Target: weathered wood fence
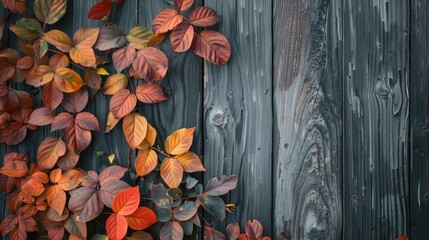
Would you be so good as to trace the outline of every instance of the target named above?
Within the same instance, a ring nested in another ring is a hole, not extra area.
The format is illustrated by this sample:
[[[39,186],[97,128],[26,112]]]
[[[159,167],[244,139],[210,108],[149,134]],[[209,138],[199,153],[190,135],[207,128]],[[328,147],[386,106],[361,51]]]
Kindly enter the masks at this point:
[[[238,204],[237,213],[228,215],[227,222],[244,222],[248,219],[258,218],[264,225],[264,232],[278,239],[394,239],[399,236],[408,235],[414,240],[429,239],[429,117],[429,2],[425,0],[204,0],[196,0],[197,5],[207,5],[217,10],[222,16],[218,29],[228,37],[233,51],[230,63],[222,68],[206,63],[192,54],[169,54],[170,64],[169,74],[162,84],[171,100],[152,106],[141,106],[139,110],[159,131],[158,139],[163,139],[175,129],[196,126],[197,130],[194,151],[202,155],[207,171],[201,178],[205,180],[225,174],[239,174],[239,187],[225,201]],[[156,13],[172,4],[171,0],[129,0],[113,11],[111,19],[126,30],[139,23],[149,26]],[[97,133],[90,148],[82,155],[80,166],[85,169],[101,169],[101,165],[95,158],[94,152],[99,148],[114,153],[123,161],[128,158],[128,147],[119,128],[108,134]],[[70,0],[67,14],[61,22],[62,28],[71,33],[81,26],[98,26],[99,22],[87,20],[86,14],[96,0]],[[10,150],[29,151],[34,158],[39,142],[50,134],[49,129],[42,129],[28,136],[27,144],[16,147],[1,146],[1,154]],[[107,116],[108,98],[99,94],[88,109],[98,116]],[[6,33],[7,44],[12,47],[17,45],[16,37]],[[5,198],[1,195],[0,210],[5,212]],[[105,117],[100,121],[103,128]],[[218,223],[223,228],[227,223]]]

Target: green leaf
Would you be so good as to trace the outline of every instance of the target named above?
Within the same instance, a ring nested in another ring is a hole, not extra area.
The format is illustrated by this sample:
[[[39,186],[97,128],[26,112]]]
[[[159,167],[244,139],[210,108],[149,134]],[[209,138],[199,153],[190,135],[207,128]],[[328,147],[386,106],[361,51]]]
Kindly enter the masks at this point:
[[[149,40],[153,33],[150,29],[143,26],[136,26],[131,29],[126,37],[128,41],[134,48],[139,49],[149,46]]]
[[[205,195],[206,196],[200,196],[198,197],[198,201],[202,204],[205,210],[217,218],[221,220],[225,219],[225,206],[224,202],[221,197]]]
[[[167,208],[159,208],[157,209],[156,210],[156,214],[158,221],[162,222],[166,222],[170,221],[172,217],[171,213],[171,209]]]
[[[190,219],[197,213],[198,209],[195,202],[193,201],[190,201],[186,202],[180,206],[174,209],[174,216],[177,220],[182,221],[186,221]]]
[[[93,240],[109,240],[109,239],[106,235],[96,234],[90,239]]]
[[[40,24],[37,20],[33,19],[25,18],[21,18],[23,19],[18,20],[15,25],[10,26],[10,30],[15,33],[18,37],[23,39],[25,40],[32,41],[36,39],[39,35],[42,30],[42,28]]]
[[[45,22],[47,24],[53,24],[63,17],[66,12],[67,6],[67,0],[35,0],[34,3],[34,11],[36,16],[41,22]]]
[[[193,231],[193,225],[192,221],[184,221],[186,222],[181,222],[181,225],[184,231],[185,235],[191,236]]]
[[[177,200],[181,199],[183,195],[182,191],[178,188],[171,188],[167,190],[167,195],[173,199],[173,200]]]
[[[151,197],[153,201],[158,207],[165,208],[171,208],[171,207],[173,203],[173,199],[168,196],[167,193],[167,189],[160,183],[158,184],[151,184],[150,189],[151,193]]]

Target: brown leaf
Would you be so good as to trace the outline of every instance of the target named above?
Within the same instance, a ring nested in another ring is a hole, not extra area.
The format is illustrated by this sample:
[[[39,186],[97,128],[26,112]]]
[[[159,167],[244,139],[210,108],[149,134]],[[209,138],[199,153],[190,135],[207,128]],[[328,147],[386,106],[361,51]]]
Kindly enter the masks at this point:
[[[52,122],[51,129],[51,131],[54,131],[66,128],[70,125],[74,123],[74,121],[73,117],[70,113],[64,112],[63,112],[55,116],[55,117]]]
[[[26,163],[22,161],[10,161],[3,164],[5,165],[1,168],[0,169],[0,173],[10,177],[20,177],[25,176],[28,172],[28,168]]]
[[[163,33],[167,32],[175,27],[183,21],[183,17],[176,11],[172,9],[165,9],[158,13],[158,14],[154,19],[152,23],[152,26],[155,33]]]
[[[60,90],[66,93],[70,93],[79,90],[83,85],[84,87],[85,83],[79,74],[73,70],[69,68],[59,68],[55,71],[54,80],[54,85]]]
[[[121,73],[123,69],[124,69],[130,66],[134,60],[136,56],[136,51],[134,47],[130,45],[129,45],[115,51],[112,56],[113,63],[117,73]]]
[[[67,219],[64,226],[67,231],[68,232],[73,235],[80,239],[86,239],[87,235],[87,230],[86,223],[79,221],[78,222],[78,217],[74,214],[71,216],[70,216],[68,220]]]
[[[137,99],[135,95],[131,93],[128,89],[121,89],[114,94],[110,102],[110,110],[116,119],[120,119],[130,113],[135,108],[137,103]]]
[[[98,120],[94,114],[87,112],[81,112],[76,115],[75,120],[76,125],[77,125],[83,129],[95,131],[98,131],[99,129],[99,125]]]
[[[64,54],[59,54],[57,53],[52,56],[49,61],[49,66],[55,71],[59,68],[65,68],[69,66],[70,62],[69,58]]]
[[[58,167],[62,169],[63,171],[67,171],[72,169],[75,168],[76,165],[79,159],[79,154],[75,153],[72,148],[68,145],[66,146],[67,148],[66,153],[62,156],[61,156],[57,162]]]
[[[120,120],[121,119],[116,119],[112,113],[110,112],[109,112],[107,121],[106,126],[104,133],[107,133],[111,131],[117,124]]]
[[[61,102],[62,101],[64,96],[62,91],[55,87],[53,83],[54,82],[50,82],[44,86],[42,92],[42,100],[45,105],[48,109],[53,110],[58,107]]]
[[[108,50],[114,48],[118,48],[124,46],[127,42],[127,40],[124,33],[123,33],[121,29],[114,25],[108,25],[108,26],[101,28],[98,39],[94,47],[102,51]]]
[[[55,114],[49,109],[45,107],[44,107],[34,110],[31,114],[28,123],[38,126],[43,126],[51,124],[55,117]]]
[[[138,147],[141,142],[145,139],[147,131],[147,123],[148,125],[146,118],[145,118],[137,113],[131,113],[133,114],[129,114],[124,118],[123,123],[123,128],[124,134],[128,143],[132,149],[134,149]]]
[[[88,91],[82,88],[81,89],[75,92],[66,94],[65,93],[64,98],[61,104],[63,108],[67,111],[71,113],[76,113],[80,112],[84,109],[88,102],[89,97],[88,92]]]
[[[96,68],[96,57],[93,49],[90,47],[82,46],[84,47],[76,48],[72,48],[69,53],[71,58],[74,62],[86,67]]]
[[[73,48],[72,41],[69,36],[65,33],[61,31],[57,30],[51,30],[43,35],[44,40],[53,45],[58,49],[63,52],[68,52]]]
[[[96,70],[91,68],[87,68],[85,71],[84,79],[86,83],[90,88],[95,89],[100,89],[102,80],[101,76],[98,74]]]
[[[177,10],[180,11],[185,11],[190,8],[194,4],[194,0],[174,0],[175,5]]]
[[[164,95],[163,89],[157,84],[149,82],[147,82],[136,87],[136,95],[138,100],[144,103],[150,104],[164,101],[169,99]]]
[[[120,73],[118,74],[114,74],[108,77],[105,83],[104,87],[103,94],[108,95],[113,95],[118,91],[127,87],[128,83],[128,79],[126,75]]]
[[[38,149],[37,156],[37,161],[41,169],[51,169],[55,164],[60,156],[64,155],[66,151],[66,147],[64,142],[60,139],[55,137],[49,137],[44,140],[43,140]]]
[[[133,68],[142,78],[150,81],[163,79],[166,74],[168,67],[168,60],[164,53],[158,49],[153,47],[149,47],[141,49],[137,52],[136,57],[133,63]]]
[[[128,169],[123,167],[117,166],[111,166],[106,168],[100,173],[99,177],[99,181],[101,185],[102,185],[108,181],[113,180],[117,180],[121,179],[128,170]]]
[[[190,23],[195,26],[202,27],[207,27],[211,26],[215,24],[219,21],[219,17],[215,10],[211,8],[203,6],[201,6],[194,9],[189,16]]]
[[[28,84],[35,87],[39,87],[44,85],[52,81],[53,78],[55,73],[54,72],[49,66],[44,65],[40,65],[36,67],[33,67],[31,71],[29,73],[26,82]]]
[[[34,12],[36,16],[41,22],[45,22],[47,24],[53,24],[57,22],[61,17],[63,17],[66,12],[67,4],[67,0],[35,0],[34,3]]]
[[[160,232],[160,240],[176,240],[183,239],[183,235],[184,235],[183,229],[180,224],[181,223],[171,221],[166,223],[165,223]]]
[[[192,45],[195,33],[194,31],[194,27],[187,22],[183,22],[173,29],[173,30],[170,34],[170,39],[172,47],[175,52],[184,52],[188,50],[189,50]]]
[[[228,41],[225,36],[218,32],[211,30],[206,30],[196,35],[196,41],[192,49],[196,54],[212,63],[219,65],[225,65],[229,61],[231,53],[231,47]]]
[[[87,130],[83,129],[77,125],[73,124],[68,127],[67,128],[65,134],[66,140],[68,144],[74,152],[79,153],[88,147],[91,142],[91,134],[90,130]]]

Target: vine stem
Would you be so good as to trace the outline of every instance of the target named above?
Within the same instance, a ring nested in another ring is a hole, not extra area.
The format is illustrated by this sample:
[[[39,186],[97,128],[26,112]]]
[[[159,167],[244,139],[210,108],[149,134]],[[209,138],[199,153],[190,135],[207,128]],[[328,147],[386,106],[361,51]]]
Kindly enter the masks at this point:
[[[165,152],[158,146],[155,148],[156,147],[151,147],[151,149],[157,151],[159,153],[163,154],[165,156],[170,158],[172,157],[174,157]]]

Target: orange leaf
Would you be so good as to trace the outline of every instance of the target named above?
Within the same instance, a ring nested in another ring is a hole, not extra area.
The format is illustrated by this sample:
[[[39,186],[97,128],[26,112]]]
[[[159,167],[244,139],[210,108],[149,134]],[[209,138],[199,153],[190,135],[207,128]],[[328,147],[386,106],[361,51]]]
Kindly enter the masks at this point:
[[[112,60],[117,73],[121,73],[123,69],[124,69],[130,66],[134,60],[136,55],[136,51],[134,47],[130,45],[123,47],[115,51],[112,56]]]
[[[104,87],[103,94],[108,95],[112,95],[116,93],[118,91],[127,87],[128,83],[128,79],[126,75],[119,73],[120,74],[115,74],[108,77],[105,83]]]
[[[165,9],[158,13],[158,14],[154,19],[152,25],[153,29],[155,33],[163,33],[167,32],[175,27],[183,21],[183,17],[176,11],[172,9]]]
[[[40,65],[32,68],[27,77],[26,83],[30,85],[35,87],[39,87],[51,82],[54,76],[54,71],[48,66],[44,65]]]
[[[174,0],[176,8],[179,11],[185,11],[191,7],[193,5],[194,1],[195,0]]]
[[[77,187],[85,176],[85,174],[83,171],[72,169],[73,170],[66,171],[61,177],[57,184],[62,190],[67,191],[74,189]]]
[[[151,226],[152,225],[157,222],[157,219],[155,213],[150,209],[146,207],[139,207],[135,212],[131,214],[126,216],[126,219],[128,223],[129,227],[135,230],[143,230]]]
[[[53,170],[50,173],[50,179],[52,183],[57,183],[59,180],[60,182],[62,171],[60,168],[58,168]]]
[[[136,87],[136,95],[139,101],[149,104],[156,103],[167,100],[168,99],[164,94],[163,89],[157,84],[149,82],[145,83]]]
[[[112,240],[122,240],[126,234],[128,228],[128,224],[126,219],[124,216],[117,214],[113,214],[111,215],[110,215],[106,222],[106,230],[108,237]]]
[[[137,148],[144,139],[145,139],[147,131],[147,123],[148,125],[146,118],[145,118],[137,113],[131,113],[126,116],[123,121],[123,128],[124,134],[128,143],[132,149],[133,149]]]
[[[128,114],[133,110],[137,103],[137,99],[135,95],[131,93],[128,89],[121,89],[114,94],[110,102],[110,111],[116,119],[120,119]]]
[[[144,176],[148,174],[154,170],[157,165],[158,161],[158,157],[155,151],[148,148],[149,149],[140,150],[135,160],[135,164],[136,172],[137,176]]]
[[[55,137],[49,137],[44,140],[43,140],[38,149],[37,156],[37,161],[41,169],[51,169],[55,164],[60,156],[64,155],[66,151],[66,147],[64,142],[60,139]]]
[[[195,132],[195,128],[184,128],[178,130],[173,133],[168,137],[167,138],[165,142],[165,148],[168,153],[173,155],[177,155],[182,154],[188,151],[192,145],[194,130]]]
[[[3,167],[0,169],[0,173],[10,177],[20,177],[25,176],[28,172],[28,168],[26,163],[22,161],[12,161],[5,163]]]
[[[80,75],[73,70],[69,68],[59,68],[55,71],[54,82],[54,86],[61,90],[62,91],[68,93],[74,92],[80,89],[85,83],[82,79]]]
[[[99,33],[99,29],[97,28],[79,28],[75,33],[73,36],[73,42],[75,46],[75,48],[86,47],[87,47],[91,48],[95,43],[98,37]]]
[[[57,53],[52,56],[49,61],[49,65],[54,71],[59,68],[64,68],[69,66],[70,62],[69,58],[64,54],[59,54]]]
[[[183,167],[184,171],[190,173],[203,171],[207,171],[206,170],[201,162],[200,158],[194,153],[189,151],[175,157],[180,163]]]
[[[61,31],[57,30],[52,30],[44,34],[43,38],[49,43],[53,45],[61,51],[64,52],[68,52],[73,48],[71,39],[70,38],[67,34]]]
[[[194,9],[189,16],[190,23],[193,25],[200,27],[207,27],[211,26],[215,24],[219,21],[219,17],[216,12],[216,11],[208,7],[202,6],[201,6]]]
[[[191,45],[192,45],[195,33],[194,31],[194,27],[187,22],[183,22],[174,28],[170,35],[171,44],[175,52],[184,52],[190,49]]]
[[[192,49],[194,53],[212,63],[219,65],[225,65],[229,61],[231,53],[231,47],[228,41],[225,36],[218,32],[211,30],[205,30],[200,33],[196,35],[196,41]]]
[[[167,184],[170,188],[177,188],[180,184],[182,180],[183,176],[183,168],[182,166],[176,159],[172,158],[168,158],[164,159],[161,165],[161,167],[160,174],[162,178]]]
[[[132,187],[124,190],[119,193],[113,200],[112,205],[112,210],[116,213],[120,215],[127,215],[131,214],[136,211],[140,202],[140,197],[139,188],[137,185],[136,187]]]
[[[83,47],[76,48],[72,48],[69,53],[72,60],[76,63],[78,63],[82,65],[82,66],[96,68],[96,57],[94,51],[91,47],[81,46]]]
[[[32,196],[40,196],[45,190],[45,189],[44,185],[40,182],[34,179],[30,179],[21,186],[21,190],[25,193]]]
[[[60,215],[62,214],[66,203],[66,195],[64,191],[58,186],[55,185],[50,187],[49,188],[46,193],[47,201],[48,201],[48,205]]]
[[[143,79],[151,81],[155,80],[159,80],[163,79],[166,74],[168,67],[168,60],[164,53],[158,49],[153,47],[147,47],[142,49],[137,52],[136,57],[133,63],[133,68]]]

